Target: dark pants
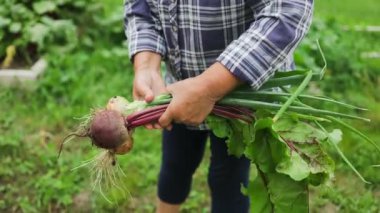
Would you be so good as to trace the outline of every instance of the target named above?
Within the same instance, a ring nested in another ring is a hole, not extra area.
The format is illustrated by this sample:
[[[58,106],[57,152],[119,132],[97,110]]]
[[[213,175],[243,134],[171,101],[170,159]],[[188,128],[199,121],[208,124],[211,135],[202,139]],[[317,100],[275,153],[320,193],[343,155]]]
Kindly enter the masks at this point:
[[[250,163],[248,159],[244,157],[238,158],[228,155],[225,140],[217,137],[209,131],[189,130],[183,125],[176,124],[171,131],[164,130],[163,135],[162,154],[162,162],[158,186],[158,196],[163,201],[172,204],[179,204],[185,201],[191,188],[192,176],[202,159],[204,153],[206,141],[209,135],[211,143],[211,163],[209,168],[208,183],[211,191],[212,201],[212,212],[219,213],[232,213],[248,212],[249,206],[249,198],[241,194],[241,184],[247,186],[249,175],[249,169]]]

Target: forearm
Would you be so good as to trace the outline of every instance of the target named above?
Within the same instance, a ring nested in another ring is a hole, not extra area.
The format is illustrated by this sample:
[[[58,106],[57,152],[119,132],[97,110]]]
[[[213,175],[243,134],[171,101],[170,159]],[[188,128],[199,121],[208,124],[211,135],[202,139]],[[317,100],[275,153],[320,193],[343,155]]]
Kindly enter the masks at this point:
[[[161,56],[160,54],[154,52],[148,51],[143,51],[136,54],[135,55],[133,59],[134,70],[135,74],[137,72],[147,71],[152,72],[160,72]]]
[[[255,20],[247,30],[238,39],[233,41],[217,59],[222,64],[237,77],[244,82],[249,83],[252,88],[257,90],[291,57],[295,49],[307,32],[311,22],[313,9],[313,0],[274,0],[255,15]]]
[[[216,100],[219,100],[238,86],[242,83],[239,79],[232,74],[227,68],[220,63],[216,62],[202,73],[202,74],[194,78],[198,81],[203,85],[204,85],[203,90],[211,97]]]

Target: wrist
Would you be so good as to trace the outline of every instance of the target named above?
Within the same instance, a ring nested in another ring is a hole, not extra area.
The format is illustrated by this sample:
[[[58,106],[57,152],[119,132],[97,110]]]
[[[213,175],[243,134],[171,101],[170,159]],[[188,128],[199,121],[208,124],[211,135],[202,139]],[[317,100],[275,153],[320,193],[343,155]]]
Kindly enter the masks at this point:
[[[134,71],[136,73],[144,72],[149,72],[160,73],[161,59],[161,55],[158,54],[153,52],[148,51],[144,51],[136,54],[133,59]]]
[[[239,85],[241,84],[241,81],[236,77],[225,67],[220,63],[216,62],[202,73],[202,74],[196,77],[202,86],[202,91],[206,93],[209,97],[217,101],[221,99]]]

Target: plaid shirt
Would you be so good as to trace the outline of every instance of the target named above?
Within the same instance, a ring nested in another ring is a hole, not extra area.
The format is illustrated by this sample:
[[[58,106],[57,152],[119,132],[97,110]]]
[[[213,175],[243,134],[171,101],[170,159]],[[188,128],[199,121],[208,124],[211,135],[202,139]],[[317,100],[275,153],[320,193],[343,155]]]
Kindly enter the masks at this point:
[[[244,82],[250,84],[252,88],[256,90],[278,70],[289,70],[294,68],[293,57],[294,50],[305,35],[311,22],[313,10],[313,0],[126,0],[125,7],[125,23],[126,35],[129,41],[129,54],[131,58],[137,53],[143,51],[151,51],[161,54],[166,63],[167,71],[164,79],[169,84],[179,80],[199,75],[212,64],[218,61],[222,64],[234,75]]]
[[[293,62],[292,57],[294,50],[309,28],[312,16],[313,0],[127,0],[125,4],[125,20],[126,34],[129,41],[130,57],[141,51],[152,51],[161,54],[166,62],[168,71],[165,77],[168,83],[198,75],[216,61],[220,62],[241,80],[250,84],[253,89],[257,89],[269,78],[273,75],[275,70],[287,70],[292,69]]]

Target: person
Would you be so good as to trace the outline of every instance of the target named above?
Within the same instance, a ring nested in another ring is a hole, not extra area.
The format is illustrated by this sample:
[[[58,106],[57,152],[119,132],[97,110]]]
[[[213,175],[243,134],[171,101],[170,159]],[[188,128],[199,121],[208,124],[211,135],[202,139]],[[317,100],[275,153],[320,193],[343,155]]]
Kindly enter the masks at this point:
[[[212,201],[211,206],[212,212],[249,212],[249,199],[241,193],[241,184],[246,185],[248,181],[250,162],[244,157],[238,158],[228,155],[225,139],[218,138],[209,131],[203,122],[217,101],[241,84],[249,84],[255,91],[272,76],[275,71],[286,71],[294,68],[293,52],[309,29],[313,12],[313,0],[160,0],[127,0],[125,4],[125,26],[130,58],[133,62],[134,72],[133,94],[135,99],[142,99],[148,102],[152,101],[156,95],[166,92],[172,93],[173,98],[167,109],[157,122],[146,127],[149,128],[163,128],[162,161],[159,175],[157,212],[178,212],[189,193],[193,174],[201,161],[205,147],[206,138],[210,137],[211,157],[208,178]],[[166,62],[166,73],[164,78],[160,77],[161,60]]]

